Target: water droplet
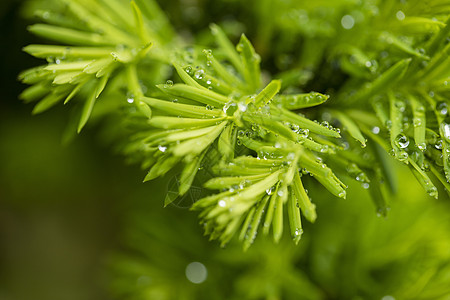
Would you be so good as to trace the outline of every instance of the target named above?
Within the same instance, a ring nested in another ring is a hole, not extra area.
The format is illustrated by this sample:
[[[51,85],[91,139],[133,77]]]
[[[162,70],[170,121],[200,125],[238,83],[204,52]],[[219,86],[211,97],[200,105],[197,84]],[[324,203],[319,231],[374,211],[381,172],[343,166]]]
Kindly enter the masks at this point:
[[[362,183],[362,187],[365,189],[368,189],[370,187],[369,183]]]
[[[227,114],[229,116],[233,116],[233,115],[237,109],[237,104],[235,102],[231,101],[228,101],[223,107],[223,112]]]
[[[406,17],[403,11],[399,10],[398,12],[397,10],[396,17],[397,19],[401,21],[403,21],[405,18]]]
[[[241,102],[239,102],[238,105],[238,107],[241,112],[245,112],[247,109],[247,105],[245,103]]]
[[[329,146],[327,145],[322,145],[321,149],[320,150],[321,153],[325,153],[329,151]]]
[[[130,97],[128,99],[127,97],[127,102],[131,104],[134,103],[134,98]]]
[[[159,151],[164,152],[167,150],[167,147],[160,145],[158,147]]]
[[[405,103],[402,101],[395,101],[394,105],[398,108],[400,112],[404,112],[406,107]]]
[[[449,121],[450,121],[450,120],[447,120],[448,118],[447,119],[443,121],[440,125],[440,129],[443,136],[442,136],[449,144],[450,142],[450,122],[446,122]]]
[[[435,148],[439,150],[441,150],[443,146],[443,142],[442,139],[439,139],[435,144]]]
[[[387,129],[389,129],[390,130],[392,126],[392,121],[391,120],[387,120],[385,125]]]
[[[372,129],[372,133],[377,134],[379,134],[380,130],[380,128],[376,126],[375,125]]]
[[[301,138],[305,139],[308,138],[309,134],[309,129],[303,129],[301,128],[297,130],[297,132],[300,137]]]
[[[171,80],[167,80],[165,84],[164,83],[164,88],[168,88],[173,86],[173,81]]]
[[[191,74],[192,72],[192,67],[190,66],[189,66],[185,67],[185,69],[186,73]]]
[[[273,193],[274,189],[274,187],[272,187],[268,189],[267,188],[266,192],[269,196],[270,195]]]
[[[211,85],[212,82],[209,78],[206,82],[207,85]]]
[[[446,102],[442,101],[436,104],[436,109],[438,113],[442,116],[446,116],[448,112],[448,106]]]
[[[207,269],[202,263],[198,262],[192,262],[187,265],[187,266],[185,270],[185,274],[187,279],[191,282],[195,284],[199,284],[203,282],[207,279],[207,275],[208,275]]]
[[[281,190],[280,189],[277,193],[278,196],[281,197],[283,196],[284,192]]]
[[[348,30],[354,27],[355,23],[355,19],[350,15],[344,15],[341,20],[341,24],[343,28]]]
[[[419,150],[423,151],[426,150],[426,143],[418,143],[417,146],[419,149]]]
[[[205,73],[203,69],[200,69],[196,71],[194,75],[195,78],[200,80],[203,79],[204,73]]]
[[[413,118],[413,123],[414,127],[418,127],[422,125],[422,120],[419,118]]]
[[[436,187],[434,186],[430,186],[427,190],[428,195],[437,199],[438,197],[438,191]],[[431,182],[430,183],[431,185]]]
[[[410,142],[407,136],[403,134],[398,134],[396,138],[395,137],[395,142],[398,147],[402,149],[403,149],[407,148]]]
[[[432,98],[435,96],[435,95],[434,91],[431,91],[427,94]]]
[[[226,201],[222,200],[221,199],[218,203],[219,206],[221,207],[225,207],[226,205]]]
[[[295,153],[291,152],[290,151],[286,157],[287,160],[291,161],[295,159]]]

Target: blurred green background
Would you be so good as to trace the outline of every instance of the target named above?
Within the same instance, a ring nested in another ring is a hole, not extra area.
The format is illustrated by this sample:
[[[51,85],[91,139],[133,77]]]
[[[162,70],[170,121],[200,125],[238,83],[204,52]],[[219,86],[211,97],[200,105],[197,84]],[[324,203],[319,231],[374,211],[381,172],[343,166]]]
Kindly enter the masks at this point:
[[[347,200],[339,200],[324,192],[314,191],[319,217],[315,225],[305,224],[305,235],[298,248],[286,238],[278,247],[261,235],[247,253],[242,252],[239,244],[232,243],[225,250],[203,237],[195,215],[185,208],[191,200],[163,209],[163,201],[170,177],[146,184],[141,183],[144,173],[138,167],[125,165],[122,159],[92,126],[68,145],[61,143],[69,114],[67,107],[58,107],[42,115],[31,116],[32,106],[22,104],[16,97],[24,87],[15,80],[19,71],[40,63],[21,52],[22,46],[40,41],[26,32],[27,21],[20,16],[21,0],[2,0],[0,4],[0,13],[2,34],[0,52],[1,65],[0,140],[0,300],[109,299],[116,297],[127,299],[269,299],[393,299],[450,299],[450,202],[447,194],[441,190],[439,201],[427,196],[409,172],[403,167],[398,168],[400,194],[392,202],[390,215],[385,219],[376,216],[375,209],[363,188],[358,186],[351,187]],[[201,261],[208,270],[208,278],[198,286],[188,281],[185,275],[186,266],[193,261]]]

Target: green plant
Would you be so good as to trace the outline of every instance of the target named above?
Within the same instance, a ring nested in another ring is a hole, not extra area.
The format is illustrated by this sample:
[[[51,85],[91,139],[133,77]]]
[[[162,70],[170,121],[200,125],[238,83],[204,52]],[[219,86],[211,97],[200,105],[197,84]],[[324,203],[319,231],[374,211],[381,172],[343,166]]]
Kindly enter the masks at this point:
[[[39,12],[45,24],[32,25],[29,31],[63,45],[30,45],[23,49],[30,54],[47,60],[48,64],[25,71],[19,76],[23,82],[31,85],[20,97],[27,102],[38,101],[33,112],[39,113],[61,102],[77,101],[81,111],[76,127],[79,133],[94,112],[127,126],[111,127],[126,156],[149,171],[144,180],[152,180],[176,169],[180,172],[179,188],[176,195],[169,193],[165,201],[166,206],[188,191],[199,172],[208,180],[203,183],[205,188],[218,191],[197,200],[191,208],[199,211],[206,233],[224,245],[237,234],[247,248],[252,244],[260,227],[265,235],[272,228],[275,241],[280,240],[283,230],[283,217],[287,212],[291,236],[297,243],[303,232],[300,214],[310,222],[316,221],[316,210],[303,183],[309,174],[335,197],[346,198],[347,179],[356,180],[368,189],[379,214],[386,215],[389,195],[396,191],[393,163],[386,153],[408,166],[429,195],[438,198],[437,182],[449,191],[450,165],[450,123],[448,114],[449,72],[448,16],[450,5],[445,1],[411,1],[404,3],[389,1],[353,1],[314,3],[284,1],[279,5],[269,0],[258,2],[255,12],[248,12],[259,26],[249,31],[263,55],[262,60],[244,33],[235,48],[222,27],[211,25],[212,37],[205,33],[196,36],[205,46],[194,45],[178,36],[154,1],[101,1],[68,0],[55,12]],[[231,33],[239,22],[222,24]],[[260,61],[270,73],[261,73]]]

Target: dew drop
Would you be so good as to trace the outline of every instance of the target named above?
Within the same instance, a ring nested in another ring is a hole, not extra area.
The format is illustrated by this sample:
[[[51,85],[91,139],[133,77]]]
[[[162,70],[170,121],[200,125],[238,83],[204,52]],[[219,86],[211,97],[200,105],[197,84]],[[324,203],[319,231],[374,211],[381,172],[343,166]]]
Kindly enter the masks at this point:
[[[241,112],[245,112],[247,109],[247,105],[245,103],[241,102],[238,103],[238,108]]]
[[[225,207],[226,206],[226,202],[224,200],[220,200],[218,203],[219,206],[221,207]]]
[[[447,120],[448,118],[447,119],[443,121],[440,125],[441,132],[443,136],[442,136],[449,144],[450,142],[450,124],[446,121],[450,121],[450,120]]]
[[[402,149],[403,149],[407,148],[410,142],[407,136],[403,134],[399,134],[395,139],[395,142],[398,147]]]
[[[203,79],[204,73],[205,73],[203,69],[200,69],[196,71],[194,75],[195,78],[200,80]]]
[[[399,10],[398,12],[397,10],[396,17],[397,19],[401,21],[403,21],[405,18],[406,17],[403,11]]]
[[[158,147],[159,151],[164,152],[167,150],[167,147],[160,145]]]
[[[387,129],[389,129],[390,130],[392,126],[392,121],[391,120],[387,120],[385,125]]]
[[[267,195],[271,195],[273,193],[274,189],[274,187],[272,187],[266,190]]]
[[[417,146],[419,149],[419,150],[423,151],[426,150],[426,143],[418,143]]]
[[[422,120],[419,118],[413,118],[413,123],[414,127],[418,127],[422,125]]]
[[[376,126],[375,125],[372,129],[372,133],[377,134],[381,133],[380,132],[380,128]]]
[[[165,84],[164,83],[164,88],[168,88],[173,86],[173,81],[171,80],[167,80]]]
[[[436,104],[436,109],[438,113],[442,116],[446,116],[448,112],[448,106],[446,102],[442,101]]]

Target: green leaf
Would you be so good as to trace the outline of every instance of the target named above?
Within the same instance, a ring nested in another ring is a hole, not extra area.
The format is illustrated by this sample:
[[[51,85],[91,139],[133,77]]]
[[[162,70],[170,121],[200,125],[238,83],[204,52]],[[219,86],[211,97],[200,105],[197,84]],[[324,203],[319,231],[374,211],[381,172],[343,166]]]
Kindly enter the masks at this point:
[[[157,128],[168,129],[185,129],[199,127],[204,127],[216,125],[220,123],[226,119],[226,117],[219,118],[213,119],[204,119],[182,118],[174,117],[154,116],[149,122],[150,125]]]
[[[28,103],[36,101],[40,99],[49,93],[49,87],[45,84],[37,84],[27,88],[19,95],[19,99],[23,100],[26,103]]]
[[[178,74],[185,84],[201,89],[204,88],[194,80],[182,67],[175,63],[173,64]]]
[[[413,115],[414,137],[416,146],[422,151],[426,151],[426,139],[425,141],[426,133],[426,111],[425,107],[415,96],[409,95],[408,97],[411,103],[413,111]]]
[[[438,200],[438,191],[436,187],[434,185],[431,180],[425,172],[411,159],[409,159],[410,167],[410,168],[418,181],[422,186],[425,190],[429,196],[433,197]]]
[[[344,113],[334,110],[333,109],[332,113],[341,123],[343,125],[343,129],[346,129],[351,136],[355,139],[361,143],[362,147],[365,147],[366,145],[367,140],[366,139],[361,132],[357,124],[349,117]]]
[[[380,35],[380,40],[389,44],[408,54],[416,56],[421,58],[425,60],[430,60],[429,56],[423,54],[419,52],[414,49],[407,43],[399,39],[392,34],[388,32],[382,32]]]
[[[203,152],[202,154],[196,157],[186,164],[181,174],[180,179],[179,195],[183,195],[189,190],[202,162],[206,152]]]
[[[271,106],[270,111],[271,109],[270,115],[274,120],[287,122],[298,125],[300,128],[307,129],[311,132],[323,135],[325,136],[339,138],[340,135],[337,131],[325,126],[321,125],[302,116],[294,113],[288,110]]]
[[[218,150],[222,156],[222,160],[227,161],[228,161],[234,158],[236,139],[236,129],[233,125],[229,124],[224,130],[220,136],[218,142]]]
[[[167,114],[172,115],[184,117],[191,117],[195,118],[199,117],[202,118],[206,116],[211,117],[221,117],[224,111],[215,109],[207,109],[203,106],[190,105],[178,103],[147,97],[142,97],[141,100],[146,103],[151,107],[162,111]]]
[[[226,97],[214,92],[203,88],[199,88],[182,84],[174,84],[173,86],[165,85],[157,85],[157,87],[167,94],[177,97],[181,97],[194,100],[204,104],[209,105],[216,107],[221,107],[230,100]]]
[[[259,55],[255,51],[252,45],[245,35],[242,34],[239,42],[235,49],[240,53],[242,62],[244,67],[244,71],[243,73],[245,80],[249,85],[250,91],[254,91],[258,90],[261,84],[261,77],[259,64],[261,59]],[[281,84],[281,82],[278,82],[279,87],[278,88],[279,91]]]
[[[265,195],[259,202],[251,223],[244,241],[243,248],[245,252],[250,247],[252,243],[253,245],[254,240],[256,237],[257,231],[259,227],[264,210],[270,197],[269,195]]]
[[[147,44],[150,39],[150,37],[146,29],[143,18],[142,13],[139,7],[134,0],[130,2],[135,22],[135,29],[137,32],[137,34],[141,40],[142,43]]]
[[[294,176],[294,182],[292,186],[292,189],[297,197],[298,203],[301,210],[305,218],[309,221],[313,223],[316,220],[317,216],[315,208],[315,205],[311,203],[310,199],[305,190],[298,172],[296,172]]]
[[[211,51],[205,50],[207,61],[211,66],[220,78],[230,85],[236,87],[241,90],[245,90],[245,87],[241,79],[230,72],[228,68],[226,67],[216,59],[213,55]]]
[[[82,129],[86,124],[92,112],[95,103],[97,98],[96,96],[97,92],[95,89],[94,91],[88,98],[84,104],[80,120],[78,125],[77,132],[80,133]]]
[[[274,102],[281,104],[283,108],[290,110],[295,110],[312,107],[319,105],[323,103],[329,99],[329,96],[314,92],[309,93],[300,94],[284,95],[279,95],[274,98]]]
[[[53,92],[50,93],[39,102],[34,108],[32,112],[34,114],[39,114],[49,109],[55,105],[59,102],[64,98],[64,94],[53,91]]]
[[[155,165],[150,169],[148,173],[144,179],[144,182],[152,180],[156,178],[165,174],[179,162],[181,158],[179,157],[168,155],[164,155],[163,157],[159,158]]]
[[[282,193],[280,187],[280,183],[278,183],[273,194],[271,196],[269,200],[269,204],[267,210],[263,226],[263,234],[266,235],[269,233],[270,226],[271,226],[274,215],[275,207],[279,193],[279,191],[282,196]]]
[[[43,24],[36,24],[28,27],[29,31],[39,36],[53,40],[62,43],[70,45],[98,46],[114,45],[114,42],[109,41],[104,38],[100,35],[95,33],[90,33],[77,30],[60,27],[51,25]]]
[[[270,102],[271,102],[274,97],[279,91],[281,87],[281,81],[279,80],[273,80],[255,97],[254,102],[257,107],[258,107],[266,105]]]
[[[210,132],[205,135],[189,140],[182,142],[179,144],[174,146],[171,151],[175,156],[182,157],[189,154],[194,156],[199,154],[201,152],[212,143],[213,143],[220,134],[228,122],[222,122],[222,123],[214,127]]]
[[[365,101],[369,100],[371,98],[376,94],[380,94],[387,90],[401,80],[404,76],[412,59],[408,58],[400,61],[395,64],[383,73],[376,79],[372,82],[361,88],[352,96],[345,99],[345,104],[349,106],[356,102]]]
[[[274,240],[277,244],[279,242],[282,236],[283,230],[283,201],[281,197],[276,197],[275,200],[276,201],[275,206],[275,210],[273,220],[273,234]],[[284,191],[286,196],[288,195],[288,192],[286,188]]]
[[[395,157],[400,161],[407,162],[408,156],[407,152],[404,149],[408,142],[408,138],[403,132],[403,113],[406,106],[403,100],[399,99],[393,95],[389,93],[390,109],[390,119],[391,123],[390,134],[391,145],[394,152]]]
[[[291,236],[295,243],[296,245],[299,242],[303,233],[300,214],[300,210],[298,206],[297,198],[295,197],[299,197],[295,194],[295,192],[290,189],[287,207],[288,205],[289,224],[290,226]]]
[[[211,24],[210,26],[211,32],[215,38],[217,43],[222,50],[223,50],[225,55],[238,71],[239,73],[244,74],[245,72],[245,68],[240,58],[233,45],[221,28],[217,25],[215,24]]]
[[[204,184],[204,187],[210,189],[216,189],[218,190],[225,189],[230,187],[242,185],[242,186],[254,183],[255,182],[259,181],[265,178],[269,173],[264,173],[262,174],[245,176],[223,177],[216,177],[209,180]]]

